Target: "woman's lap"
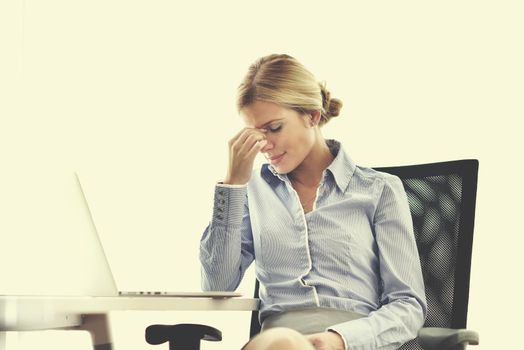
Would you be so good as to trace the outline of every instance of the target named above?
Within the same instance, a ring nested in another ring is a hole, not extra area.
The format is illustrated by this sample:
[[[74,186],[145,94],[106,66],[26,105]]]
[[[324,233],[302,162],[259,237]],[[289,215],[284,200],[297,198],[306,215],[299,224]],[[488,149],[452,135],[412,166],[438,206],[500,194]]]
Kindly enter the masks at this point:
[[[293,310],[270,316],[263,321],[261,333],[250,340],[241,350],[248,350],[293,349],[314,349],[304,335],[322,332],[327,328],[336,324],[360,318],[366,316],[358,313],[333,309],[323,308],[313,308],[309,309]]]

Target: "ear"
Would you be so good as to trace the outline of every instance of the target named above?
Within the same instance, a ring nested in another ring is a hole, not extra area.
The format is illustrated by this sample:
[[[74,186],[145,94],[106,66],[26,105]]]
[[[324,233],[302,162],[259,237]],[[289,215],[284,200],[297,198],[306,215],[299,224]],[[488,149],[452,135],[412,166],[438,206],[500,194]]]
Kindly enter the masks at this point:
[[[310,126],[315,126],[319,124],[321,118],[321,114],[320,110],[316,110],[308,113],[308,117],[310,118]]]

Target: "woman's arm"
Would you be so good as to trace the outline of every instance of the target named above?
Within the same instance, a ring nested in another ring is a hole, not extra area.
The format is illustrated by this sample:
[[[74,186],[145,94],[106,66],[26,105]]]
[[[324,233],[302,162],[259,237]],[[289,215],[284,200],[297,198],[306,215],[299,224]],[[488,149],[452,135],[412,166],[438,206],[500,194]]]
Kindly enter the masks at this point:
[[[378,251],[382,289],[380,300],[382,306],[367,317],[343,323],[329,328],[344,336],[347,349],[395,349],[407,341],[415,338],[425,319],[427,307],[423,280],[418,252],[413,231],[413,225],[406,193],[399,177],[387,174],[384,179],[384,186],[376,210],[373,225]]]
[[[226,291],[233,291],[239,286],[245,272],[254,259],[253,244],[247,199],[247,185],[227,185],[217,184],[215,188],[213,214],[212,220],[205,230],[200,241],[201,281],[203,291],[215,290]]]
[[[236,134],[233,138],[228,141],[229,153],[229,163],[225,183],[220,183],[215,186],[214,204],[212,220],[204,232],[200,244],[200,259],[202,267],[202,273],[201,282],[203,290],[216,290],[231,291],[237,288],[246,270],[254,259],[253,242],[247,200],[247,186],[253,170],[254,159],[266,144],[265,135],[266,130],[249,127],[245,127]]]

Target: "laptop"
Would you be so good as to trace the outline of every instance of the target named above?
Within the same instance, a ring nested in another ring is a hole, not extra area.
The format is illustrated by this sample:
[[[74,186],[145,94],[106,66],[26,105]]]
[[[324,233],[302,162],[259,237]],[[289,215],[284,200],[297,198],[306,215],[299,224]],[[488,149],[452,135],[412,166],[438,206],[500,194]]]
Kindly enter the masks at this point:
[[[226,291],[208,291],[204,292],[200,291],[149,291],[145,290],[135,291],[122,291],[118,289],[104,249],[98,233],[96,227],[87,199],[85,192],[80,180],[80,176],[75,172],[77,188],[82,197],[83,207],[85,209],[89,227],[88,234],[90,234],[89,240],[93,242],[92,246],[94,250],[95,257],[100,263],[98,268],[97,285],[94,292],[95,296],[112,296],[135,297],[185,297],[220,298],[241,297],[243,293]]]

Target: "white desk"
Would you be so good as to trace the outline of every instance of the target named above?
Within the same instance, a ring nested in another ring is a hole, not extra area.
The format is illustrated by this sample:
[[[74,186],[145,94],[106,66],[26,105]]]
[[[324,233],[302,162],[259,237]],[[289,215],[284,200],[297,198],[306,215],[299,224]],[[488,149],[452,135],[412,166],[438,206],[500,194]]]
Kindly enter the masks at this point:
[[[5,338],[1,333],[7,331],[17,331],[55,329],[66,329],[85,330],[91,333],[95,349],[111,350],[111,337],[107,317],[107,313],[111,311],[171,311],[175,310],[194,311],[250,311],[258,309],[259,300],[251,298],[196,298],[162,297],[78,297],[0,296],[0,350],[6,350]]]

